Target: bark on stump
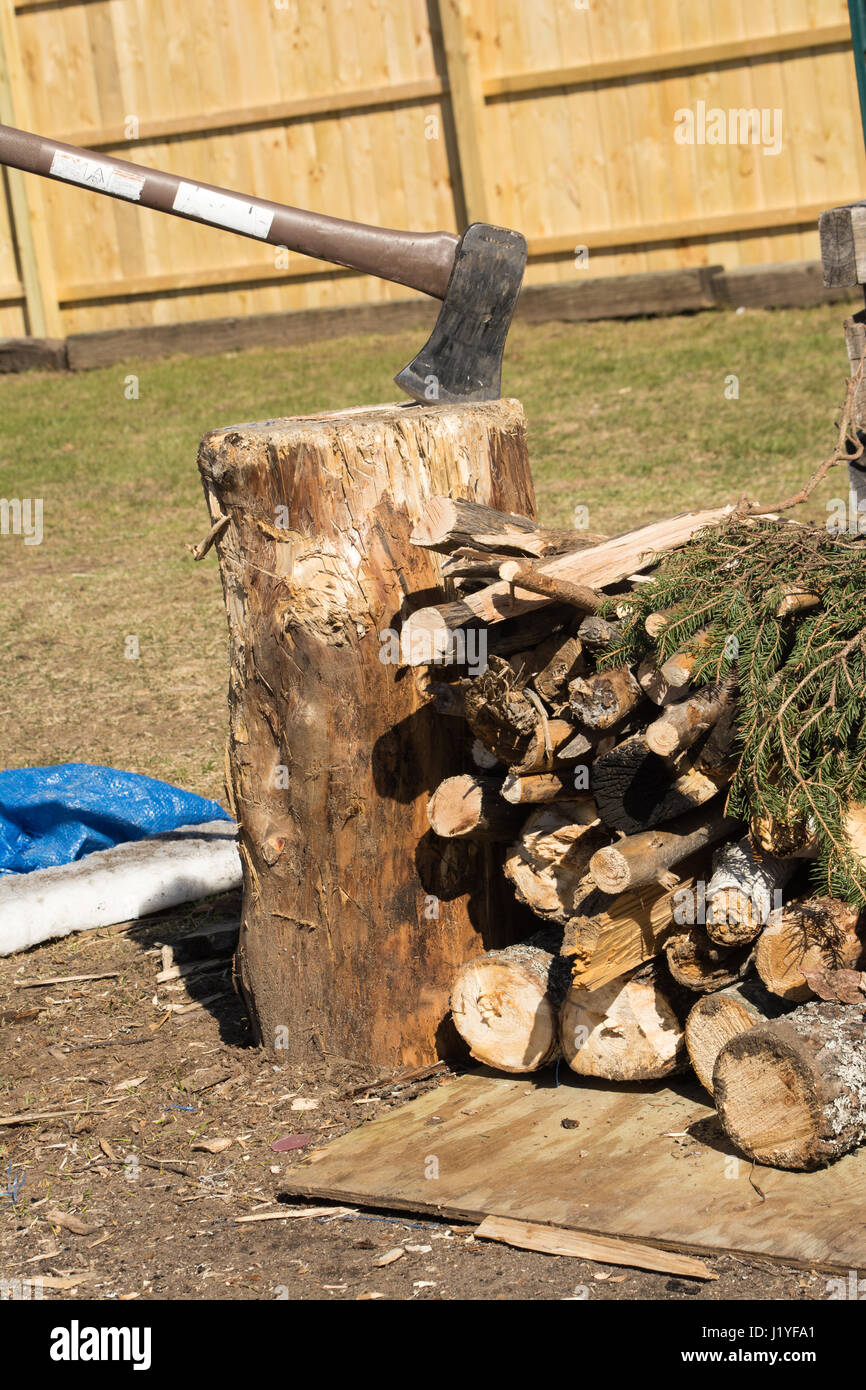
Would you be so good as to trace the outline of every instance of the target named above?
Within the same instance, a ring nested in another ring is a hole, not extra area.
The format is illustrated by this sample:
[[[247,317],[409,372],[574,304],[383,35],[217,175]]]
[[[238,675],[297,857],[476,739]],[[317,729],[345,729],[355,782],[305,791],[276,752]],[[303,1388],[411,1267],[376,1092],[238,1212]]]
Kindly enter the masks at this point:
[[[210,433],[201,443],[199,462],[212,521],[229,518],[216,540],[229,622],[230,650],[228,785],[240,828],[245,898],[235,974],[259,1040],[281,1060],[333,1054],[382,1066],[422,1065],[461,1047],[447,1016],[449,987],[460,964],[484,950],[507,945],[523,932],[501,872],[500,851],[489,845],[437,839],[426,824],[429,794],[448,776],[461,770],[461,739],[443,739],[437,715],[399,664],[399,644],[389,654],[379,634],[399,627],[407,594],[416,606],[436,601],[440,559],[408,541],[428,497],[448,493],[532,517],[535,510],[521,407],[515,400],[458,406],[383,406],[239,426]]]

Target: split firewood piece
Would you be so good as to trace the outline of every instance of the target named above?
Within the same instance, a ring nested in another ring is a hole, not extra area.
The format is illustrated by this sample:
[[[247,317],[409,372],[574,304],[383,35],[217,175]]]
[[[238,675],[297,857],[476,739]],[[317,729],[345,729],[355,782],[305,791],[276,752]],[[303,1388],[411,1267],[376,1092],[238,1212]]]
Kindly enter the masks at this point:
[[[688,686],[702,650],[709,644],[710,636],[706,629],[700,629],[689,638],[684,649],[676,653],[663,663],[660,668],[660,674],[670,687],[681,688]]]
[[[574,768],[550,772],[521,775],[509,771],[500,788],[500,795],[507,801],[514,805],[591,800],[588,796],[582,775],[576,776]]]
[[[601,818],[609,828],[630,834],[640,832],[677,817],[704,804],[717,794],[728,777],[703,772],[699,766],[679,763],[673,765],[651,752],[643,735],[637,734],[627,738],[608,751],[597,754],[592,764],[591,789],[597,801]]]
[[[505,875],[514,887],[517,898],[541,917],[562,923],[568,922],[587,893],[586,871],[589,860],[603,839],[592,797],[585,797],[573,803],[538,807],[526,820],[519,841],[511,846],[505,859]]]
[[[574,909],[567,921],[562,950],[573,959],[573,980],[576,987],[590,989],[612,980],[658,954],[672,931],[678,930],[678,908],[681,898],[694,892],[694,880],[686,879],[676,890],[666,890],[656,884],[613,897],[601,893],[587,877],[583,884],[588,891],[576,901]]]
[[[740,947],[722,947],[714,944],[701,926],[689,926],[674,932],[665,940],[664,951],[667,966],[673,978],[684,987],[695,993],[707,993],[720,990],[735,983],[747,970],[751,954],[751,944]]]
[[[597,851],[589,865],[589,872],[598,887],[606,893],[615,894],[657,881],[669,888],[668,870],[689,855],[713,844],[738,830],[739,823],[725,815],[720,799],[706,808],[699,808],[662,829],[652,829],[624,837],[612,844]]]
[[[753,940],[769,920],[772,911],[781,906],[781,891],[798,867],[798,861],[779,859],[755,847],[747,836],[720,847],[714,854],[712,876],[706,890],[706,924],[708,933],[713,940],[724,945],[737,945]]]
[[[564,1060],[578,1074],[607,1080],[631,1082],[662,1078],[680,1069],[685,1060],[683,993],[657,962],[650,962],[633,972],[593,989],[570,989],[562,1005],[560,1016],[560,1044]]]
[[[596,653],[601,652],[615,645],[620,639],[622,632],[622,623],[594,615],[587,615],[580,624],[577,634],[582,644],[589,652]]]
[[[451,1007],[454,1024],[477,1060],[507,1073],[534,1072],[559,1057],[558,1019],[560,1007],[569,985],[569,966],[559,953],[562,929],[547,928],[524,942],[471,959],[459,969],[451,994]]]
[[[596,544],[605,538],[584,531],[543,529],[528,517],[504,512],[464,499],[457,499],[436,495],[429,499],[410,536],[411,544],[447,553],[463,548],[479,551],[510,551],[537,557],[573,551]]]
[[[533,680],[534,689],[549,705],[567,697],[566,693],[569,683],[584,672],[585,666],[582,643],[578,636],[570,635],[556,641],[555,649],[550,654],[546,662],[536,673]]]
[[[844,828],[848,841],[849,847],[852,853],[862,866],[866,867],[866,805],[855,803],[851,803],[848,807],[844,820]]]
[[[715,725],[725,711],[733,703],[735,687],[732,682],[721,682],[700,689],[685,699],[669,705],[658,719],[648,725],[645,734],[646,741],[651,751],[663,757],[670,757],[689,748],[704,734]]]
[[[816,1000],[805,1004],[783,1018],[756,1026],[734,1037],[719,1053],[713,1073],[713,1095],[723,1127],[735,1146],[756,1161],[785,1169],[810,1170],[826,1165],[860,1145],[866,1136],[866,1066],[864,1062],[863,1008]]]
[[[643,691],[627,666],[621,666],[583,678],[579,677],[571,682],[568,688],[571,708],[576,719],[588,729],[607,730],[622,722],[640,702],[643,697]]]
[[[836,899],[823,897],[787,903],[763,930],[757,942],[755,961],[757,971],[766,988],[775,995],[793,1002],[803,1002],[814,997],[805,974],[821,968],[858,968],[866,958],[863,929],[859,924],[859,911]]]
[[[759,1024],[777,1018],[791,1007],[767,991],[760,980],[752,975],[717,992],[703,995],[692,1007],[686,1020],[685,1037],[690,1060],[697,1077],[706,1090],[713,1094],[713,1072],[719,1052],[731,1038]]]
[[[486,840],[511,840],[519,828],[522,817],[520,810],[502,799],[498,793],[499,784],[495,778],[462,774],[447,779],[441,783],[430,798],[427,809],[428,821],[433,832],[444,838],[471,837]]]
[[[542,595],[554,600],[567,603],[587,613],[596,613],[604,601],[604,595],[596,590],[561,577],[548,575],[538,566],[515,560],[508,560],[500,566],[499,577],[512,587],[516,586],[531,593]]]
[[[706,526],[720,524],[730,513],[730,508],[716,508],[667,519],[572,553],[545,561],[541,568],[545,575],[598,590],[617,582],[655,561],[658,556],[684,544]],[[501,580],[456,602],[417,610],[404,622],[401,634],[402,659],[406,665],[426,664],[448,658],[453,648],[454,632],[477,620],[493,625],[550,603],[550,598],[517,588],[512,593],[510,584]],[[472,543],[479,549],[477,535]],[[496,548],[503,548],[497,540]]]

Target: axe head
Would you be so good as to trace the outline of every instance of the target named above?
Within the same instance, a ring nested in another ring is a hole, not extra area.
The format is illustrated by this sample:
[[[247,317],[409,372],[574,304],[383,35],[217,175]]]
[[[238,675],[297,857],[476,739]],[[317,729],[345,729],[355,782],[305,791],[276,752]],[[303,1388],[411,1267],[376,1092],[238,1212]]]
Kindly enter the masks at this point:
[[[448,286],[433,333],[423,350],[394,379],[409,396],[422,403],[445,403],[494,399],[500,396],[501,369],[505,342],[521,286],[527,258],[526,240],[520,233],[482,223],[474,223],[466,230],[458,244]]]

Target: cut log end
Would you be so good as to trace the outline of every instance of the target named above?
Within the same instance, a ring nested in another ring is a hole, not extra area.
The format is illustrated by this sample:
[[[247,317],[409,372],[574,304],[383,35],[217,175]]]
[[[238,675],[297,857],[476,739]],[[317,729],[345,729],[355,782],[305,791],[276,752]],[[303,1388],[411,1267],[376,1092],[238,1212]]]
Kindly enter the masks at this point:
[[[713,1073],[714,1097],[724,1128],[737,1147],[756,1161],[787,1169],[808,1170],[823,1166],[859,1145],[866,1136],[866,1068],[863,1056],[863,1009],[842,1004],[813,1002],[772,1023],[759,1025],[733,1038],[720,1052]]]
[[[452,1016],[456,1027],[476,1059],[501,1071],[517,1074],[535,1071],[553,1061],[559,1055],[558,1028],[559,1007],[567,985],[567,964],[537,942],[552,943],[539,936],[517,946],[483,956],[469,962],[459,970],[451,995]]]
[[[661,1078],[677,1070],[683,1061],[684,1043],[683,1027],[676,1001],[677,989],[657,967],[650,966],[591,990],[571,989],[565,999],[560,1016],[560,1043],[564,1060],[578,1074],[616,1081],[637,1081]]]

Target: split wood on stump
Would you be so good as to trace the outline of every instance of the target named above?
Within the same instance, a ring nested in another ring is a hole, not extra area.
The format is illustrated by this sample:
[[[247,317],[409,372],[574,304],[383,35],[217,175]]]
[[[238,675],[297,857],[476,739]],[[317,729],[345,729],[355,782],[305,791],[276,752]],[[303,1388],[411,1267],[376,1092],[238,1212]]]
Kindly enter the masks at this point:
[[[531,517],[534,503],[520,403],[506,400],[458,406],[384,406],[234,427],[206,435],[198,455],[212,522],[229,517],[217,541],[231,639],[229,779],[232,808],[240,823],[245,903],[235,972],[259,1040],[283,1060],[334,1054],[382,1066],[421,1065],[460,1045],[446,1018],[453,973],[480,948],[509,944],[514,911],[495,848],[473,841],[436,839],[428,829],[426,807],[431,791],[462,766],[461,740],[443,737],[437,716],[379,637],[399,627],[406,594],[435,602],[440,579],[437,556],[410,544],[410,533],[432,494],[463,493],[479,503]]]

